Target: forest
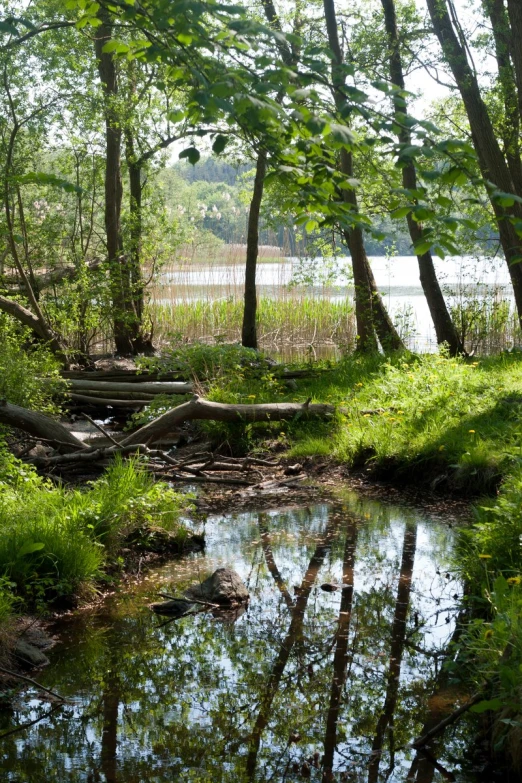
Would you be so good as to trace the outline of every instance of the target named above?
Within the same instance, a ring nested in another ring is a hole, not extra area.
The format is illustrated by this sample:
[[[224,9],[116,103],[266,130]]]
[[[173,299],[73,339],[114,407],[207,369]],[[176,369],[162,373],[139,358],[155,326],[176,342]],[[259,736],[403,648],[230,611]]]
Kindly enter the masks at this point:
[[[0,770],[11,782],[294,781],[517,783],[522,777],[522,4],[518,0],[42,0],[0,0]]]

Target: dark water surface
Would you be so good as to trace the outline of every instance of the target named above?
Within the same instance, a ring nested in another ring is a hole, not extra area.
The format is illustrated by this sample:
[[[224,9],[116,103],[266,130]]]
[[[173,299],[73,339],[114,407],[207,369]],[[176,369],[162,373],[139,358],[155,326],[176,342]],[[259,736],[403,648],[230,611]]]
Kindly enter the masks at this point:
[[[115,595],[94,613],[85,613],[59,626],[62,642],[51,651],[51,666],[38,675],[41,682],[71,699],[72,704],[56,708],[33,697],[10,716],[1,715],[0,734],[53,709],[50,716],[21,732],[3,739],[0,745],[2,780],[19,783],[66,782],[150,783],[333,780],[376,782],[457,780],[464,783],[474,780],[461,763],[467,743],[465,722],[430,746],[440,768],[406,746],[455,706],[455,693],[441,669],[442,654],[453,634],[461,587],[446,570],[452,543],[452,530],[412,509],[349,497],[342,504],[209,518],[206,524],[207,551],[151,571],[135,591]],[[206,576],[221,564],[237,569],[252,593],[249,608],[236,620],[221,621],[204,612],[165,625],[146,607],[163,590],[179,594],[186,585]],[[344,583],[346,589],[328,593],[319,589],[322,583]]]

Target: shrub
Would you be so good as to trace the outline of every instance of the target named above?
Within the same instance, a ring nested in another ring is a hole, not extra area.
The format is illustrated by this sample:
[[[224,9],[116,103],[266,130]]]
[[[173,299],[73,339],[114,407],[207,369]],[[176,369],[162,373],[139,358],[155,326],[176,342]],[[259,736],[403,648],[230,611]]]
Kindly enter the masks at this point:
[[[21,326],[6,314],[0,314],[0,398],[5,398],[8,402],[47,413],[56,412],[58,399],[65,389],[65,383],[60,376],[60,364],[46,345],[33,342],[30,330]]]

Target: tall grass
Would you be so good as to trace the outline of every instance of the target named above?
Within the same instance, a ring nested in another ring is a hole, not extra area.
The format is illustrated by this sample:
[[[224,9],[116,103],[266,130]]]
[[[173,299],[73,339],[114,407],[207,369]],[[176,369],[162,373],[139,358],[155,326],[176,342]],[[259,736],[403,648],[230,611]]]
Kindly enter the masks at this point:
[[[156,482],[137,461],[117,459],[100,479],[83,491],[56,487],[38,478],[35,473],[10,461],[11,478],[0,483],[0,578],[4,586],[8,584],[19,599],[30,605],[41,605],[58,597],[70,597],[102,575],[103,568],[115,559],[126,537],[139,528],[148,525],[157,525],[174,532],[181,543],[188,533],[180,520],[181,511],[187,504],[187,500],[164,484]]]
[[[258,339],[261,349],[279,351],[287,347],[315,349],[325,345],[331,346],[352,347],[355,343],[355,327],[352,301],[333,302],[329,300],[302,296],[294,296],[287,299],[260,298],[258,309],[259,328]],[[230,298],[217,300],[207,299],[150,304],[149,313],[155,325],[155,335],[159,344],[170,342],[173,337],[208,342],[235,342],[240,340],[244,304],[239,300]]]

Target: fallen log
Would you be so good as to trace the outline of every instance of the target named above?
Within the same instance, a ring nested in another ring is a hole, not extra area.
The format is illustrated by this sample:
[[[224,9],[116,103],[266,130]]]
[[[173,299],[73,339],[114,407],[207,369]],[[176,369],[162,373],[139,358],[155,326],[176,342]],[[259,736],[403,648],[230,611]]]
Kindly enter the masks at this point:
[[[70,396],[72,400],[85,403],[96,406],[125,407],[135,408],[149,405],[152,400],[138,399],[134,400],[124,399],[112,399],[94,396],[76,394],[72,393]]]
[[[122,442],[122,447],[141,443],[152,444],[173,430],[178,428],[180,424],[190,420],[207,420],[244,423],[289,420],[299,417],[311,417],[327,418],[335,414],[335,406],[328,404],[312,404],[308,401],[303,404],[297,403],[234,404],[227,404],[208,401],[195,395],[190,401],[183,403],[160,416],[127,437]]]
[[[68,380],[70,387],[74,390],[84,390],[104,392],[125,392],[149,394],[153,395],[162,394],[170,395],[179,394],[189,394],[193,392],[193,387],[192,383],[178,382],[112,382],[86,379],[79,380],[72,378]]]
[[[86,449],[86,445],[74,435],[62,424],[41,413],[8,403],[5,399],[0,399],[0,423],[23,431],[52,443],[60,452],[73,450],[77,451]]]

